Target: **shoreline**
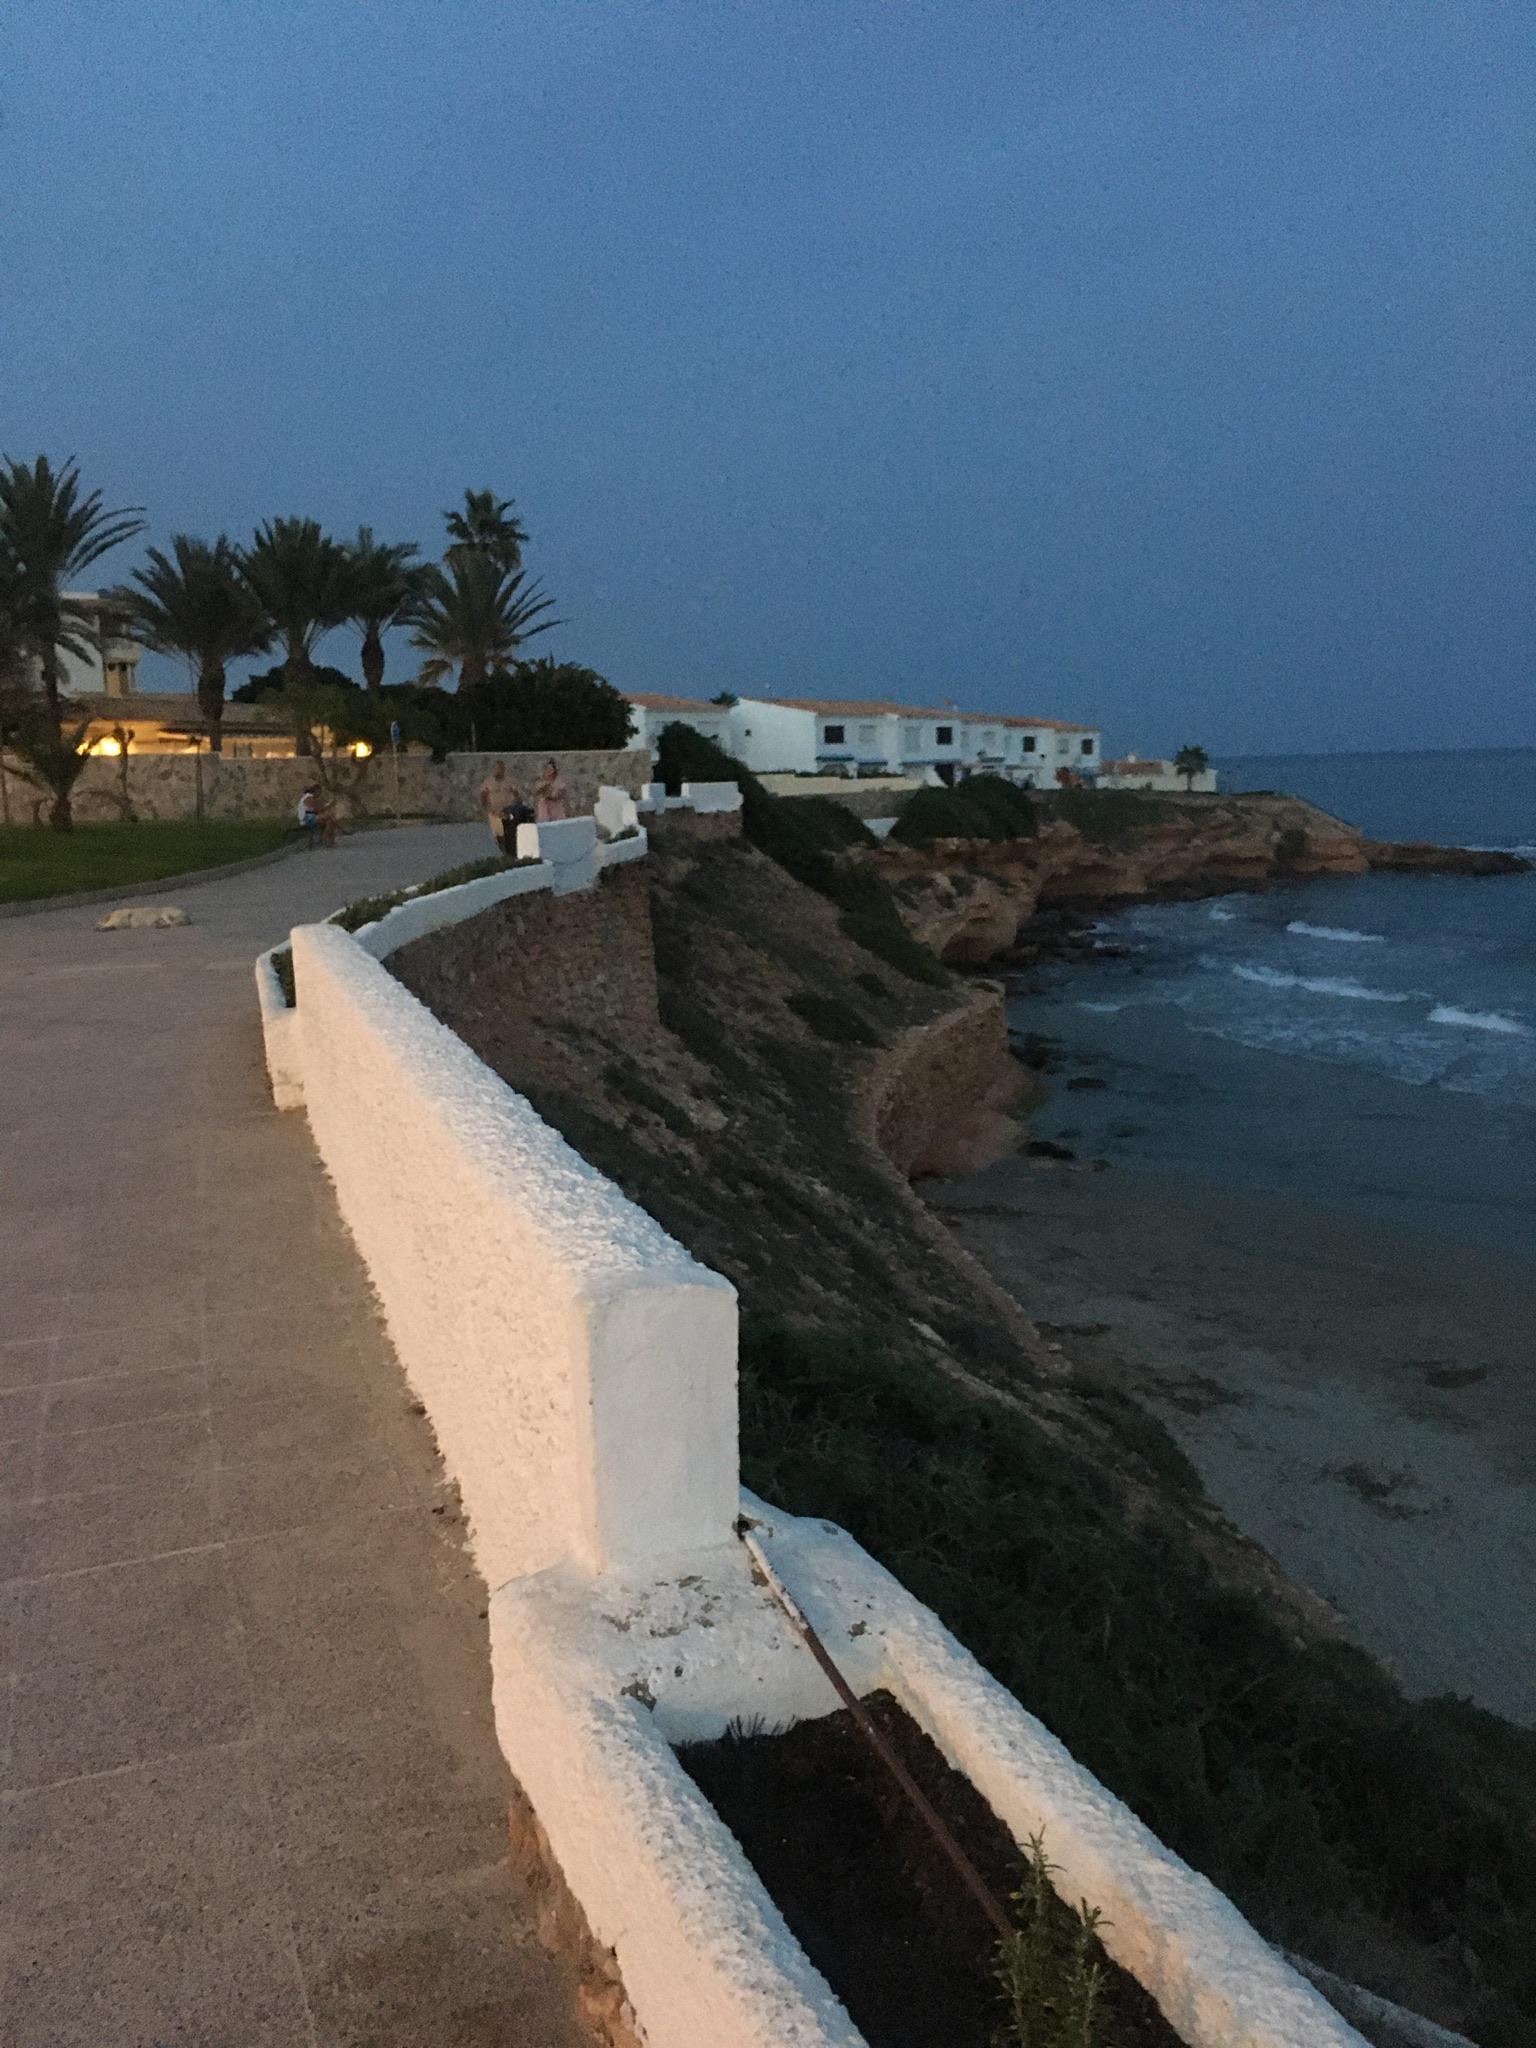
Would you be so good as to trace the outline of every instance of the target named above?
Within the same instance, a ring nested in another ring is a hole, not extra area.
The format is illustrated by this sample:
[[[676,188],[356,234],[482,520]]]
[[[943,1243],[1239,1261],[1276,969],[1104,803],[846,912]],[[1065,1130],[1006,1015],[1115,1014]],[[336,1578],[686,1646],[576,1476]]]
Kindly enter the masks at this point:
[[[1099,1173],[1017,1156],[969,1177],[925,1186],[929,1206],[1077,1365],[1118,1385],[1157,1414],[1195,1466],[1208,1496],[1289,1575],[1333,1606],[1350,1638],[1380,1659],[1414,1696],[1457,1692],[1512,1720],[1536,1724],[1536,1621],[1526,1589],[1536,1581],[1536,1429],[1528,1332],[1536,1323],[1536,1261],[1362,1219],[1292,1197],[1231,1190],[1184,1175],[1123,1166]]]

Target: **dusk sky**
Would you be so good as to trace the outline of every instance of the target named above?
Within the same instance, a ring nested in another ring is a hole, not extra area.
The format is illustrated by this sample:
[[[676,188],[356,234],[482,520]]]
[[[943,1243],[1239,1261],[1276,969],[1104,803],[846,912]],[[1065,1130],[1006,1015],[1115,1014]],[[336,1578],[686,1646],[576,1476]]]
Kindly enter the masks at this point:
[[[11,1],[0,24],[0,451],[77,457],[110,503],[144,503],[155,543],[293,513],[441,547],[440,511],[469,484],[513,497],[533,537],[528,559],[569,623],[528,648],[589,662],[622,688],[944,699],[1102,723],[1110,748],[1276,751],[1536,743],[1536,292],[1536,8],[1471,0],[900,4],[406,4]],[[321,655],[357,672],[354,639],[336,634]],[[405,645],[391,647],[392,680],[414,672]]]

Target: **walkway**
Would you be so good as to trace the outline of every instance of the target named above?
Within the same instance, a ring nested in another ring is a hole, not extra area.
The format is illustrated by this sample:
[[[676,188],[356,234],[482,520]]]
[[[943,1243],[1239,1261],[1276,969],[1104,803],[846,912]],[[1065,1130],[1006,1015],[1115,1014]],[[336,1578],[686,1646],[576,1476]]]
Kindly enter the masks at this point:
[[[414,1411],[299,1114],[278,1117],[265,1094],[250,962],[294,923],[483,853],[477,826],[360,834],[340,847],[150,900],[187,907],[192,928],[97,935],[98,906],[0,923],[0,1291],[0,2043],[5,2048],[289,2048],[559,2048],[580,2041],[564,1979],[542,1952],[505,1862],[507,1783],[491,1727],[483,1587],[469,1562],[427,1425]]]

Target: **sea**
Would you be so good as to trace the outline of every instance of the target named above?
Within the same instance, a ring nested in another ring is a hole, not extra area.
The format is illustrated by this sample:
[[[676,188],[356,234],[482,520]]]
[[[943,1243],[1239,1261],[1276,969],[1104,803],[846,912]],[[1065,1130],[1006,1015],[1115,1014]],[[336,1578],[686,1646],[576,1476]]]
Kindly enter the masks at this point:
[[[1009,1006],[1015,1032],[1048,1035],[1061,1049],[1051,1102],[1031,1119],[1035,1134],[1125,1167],[1194,1176],[1209,1183],[1286,1195],[1438,1238],[1536,1257],[1536,873],[1507,877],[1379,874],[1302,880],[1198,902],[1139,906],[1106,916],[1095,930],[1098,958],[1037,970]],[[1262,789],[1298,795],[1377,837],[1518,850],[1536,860],[1536,749],[1490,753],[1389,753],[1232,759],[1218,763],[1223,791]]]

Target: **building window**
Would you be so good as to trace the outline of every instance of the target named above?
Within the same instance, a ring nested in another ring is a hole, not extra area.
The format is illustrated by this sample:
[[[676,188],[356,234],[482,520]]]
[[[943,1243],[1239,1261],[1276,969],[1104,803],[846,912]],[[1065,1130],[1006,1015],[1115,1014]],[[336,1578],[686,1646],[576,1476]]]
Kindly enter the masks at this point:
[[[902,726],[901,745],[903,756],[910,757],[916,755],[920,746],[920,728],[914,724],[906,724]]]
[[[944,747],[953,745],[953,727],[948,725],[941,725],[936,728],[936,745]]]
[[[1057,738],[1056,751],[1058,755],[1066,755],[1070,750],[1070,742],[1064,735]]]
[[[876,737],[876,730],[874,724],[861,724],[858,729],[859,745],[871,748],[875,743]]]
[[[985,730],[982,734],[981,741],[982,751],[989,755],[996,752],[996,734],[990,730]]]
[[[1037,739],[1035,734],[1025,734],[1022,738],[1022,751],[1028,755],[1037,751]]]
[[[1094,753],[1095,747],[1095,743],[1092,737],[1084,739],[1081,743],[1081,753],[1085,756],[1090,756]]]
[[[830,745],[840,745],[844,743],[845,733],[845,727],[840,724],[829,724],[824,727],[824,743]]]

